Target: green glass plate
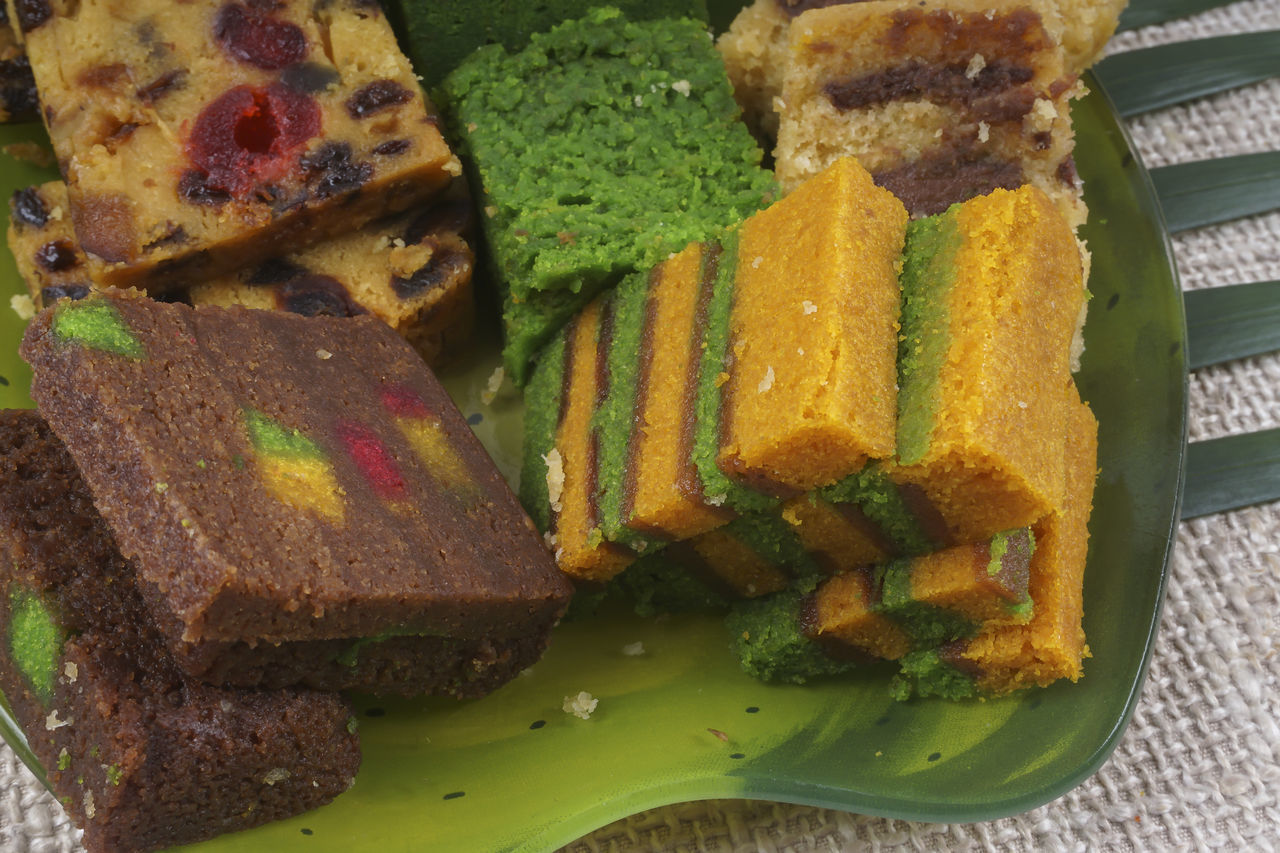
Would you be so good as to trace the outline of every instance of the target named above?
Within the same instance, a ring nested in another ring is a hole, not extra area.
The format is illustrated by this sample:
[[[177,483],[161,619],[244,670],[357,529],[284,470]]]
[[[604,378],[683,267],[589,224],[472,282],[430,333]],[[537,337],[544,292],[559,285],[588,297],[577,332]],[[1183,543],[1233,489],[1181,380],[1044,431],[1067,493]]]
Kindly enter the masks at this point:
[[[888,698],[889,669],[874,666],[850,678],[802,687],[765,685],[740,673],[718,618],[690,616],[649,622],[619,611],[560,626],[545,659],[494,695],[475,701],[357,699],[365,758],[355,786],[331,805],[296,818],[201,845],[204,851],[267,849],[280,851],[547,850],[643,808],[693,799],[735,797],[800,802],[868,814],[934,821],[976,821],[1028,810],[1064,793],[1094,772],[1114,749],[1138,698],[1156,630],[1179,497],[1185,430],[1186,379],[1182,306],[1160,214],[1145,172],[1104,96],[1096,92],[1075,107],[1079,164],[1092,214],[1086,235],[1093,257],[1091,309],[1080,386],[1100,420],[1100,469],[1087,575],[1085,625],[1092,651],[1084,680],[992,701],[895,703]],[[520,403],[509,386],[489,405],[479,395],[498,360],[492,340],[445,379],[505,472],[517,471]],[[22,323],[0,303],[0,405],[25,406],[29,373],[14,352]],[[43,175],[6,157],[0,167],[0,190],[9,191]],[[600,701],[589,720],[562,711],[565,697],[586,690]],[[7,253],[0,261],[2,301],[21,290]],[[0,717],[4,738],[30,758],[12,724]],[[0,135],[5,144],[30,131],[6,129]],[[639,642],[644,654],[626,655],[623,647]]]

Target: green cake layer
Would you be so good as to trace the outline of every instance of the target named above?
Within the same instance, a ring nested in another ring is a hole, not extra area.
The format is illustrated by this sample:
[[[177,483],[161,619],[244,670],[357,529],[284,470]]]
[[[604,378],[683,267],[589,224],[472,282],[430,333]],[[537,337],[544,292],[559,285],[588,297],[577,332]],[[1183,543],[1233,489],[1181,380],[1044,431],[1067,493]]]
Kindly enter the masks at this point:
[[[521,478],[519,495],[521,502],[540,531],[546,533],[551,527],[552,511],[548,485],[548,455],[555,447],[558,423],[563,402],[566,355],[568,344],[568,335],[562,330],[545,349],[526,389],[524,416],[524,431]]]
[[[761,152],[743,125],[721,61],[702,22],[685,18],[634,22],[607,6],[532,37],[528,46],[514,54],[496,44],[479,48],[445,79],[440,100],[481,193],[485,231],[504,298],[505,360],[511,377],[523,386],[536,349],[591,296],[633,271],[648,269],[674,251],[764,207],[774,190],[772,174],[760,167]]]
[[[730,230],[722,239],[722,250],[708,310],[698,374],[694,436],[692,447],[693,460],[702,483],[704,493],[712,503],[726,505],[739,512],[759,511],[773,507],[779,502],[777,498],[751,489],[732,480],[718,467],[717,458],[721,441],[722,409],[730,361],[730,326],[733,306],[734,286],[738,261],[738,233]]]
[[[848,670],[851,660],[870,659],[870,652],[837,641],[814,638],[817,623],[812,596],[822,583],[822,575],[804,572],[795,563],[790,572],[800,578],[785,591],[758,599],[734,601],[726,621],[743,670],[758,678],[797,683]],[[901,671],[891,690],[902,700],[914,694],[961,698],[975,694],[972,677],[952,664],[948,648],[973,636],[983,624],[955,611],[917,600],[913,584],[917,560],[902,558],[883,563],[872,571],[869,611],[888,617],[907,634],[913,649],[899,660]],[[1017,572],[1020,558],[1023,571],[1035,544],[1030,530],[1001,533],[986,546],[989,553],[988,574],[994,577],[1002,572]],[[1008,614],[1029,616],[1030,599],[1025,594],[1026,578],[1020,579],[1024,594],[1021,603],[1007,605]],[[1021,557],[1014,556],[1013,540],[1020,540]],[[753,536],[753,546],[770,537]],[[767,545],[756,549],[763,557],[768,551]]]
[[[898,393],[897,458],[904,466],[919,461],[927,451],[939,404],[938,377],[950,344],[948,322],[947,295],[955,275],[955,254],[962,240],[955,219],[960,206],[953,206],[947,212],[911,222],[907,230],[903,269],[900,278],[902,297],[901,330],[898,359],[899,388]]]
[[[415,2],[411,0],[383,0],[383,7],[397,31],[403,48],[426,87],[435,86],[473,51],[483,45],[498,44],[513,52],[525,48],[533,34],[542,32],[568,18],[581,17],[586,4],[572,0],[473,0],[464,3]],[[612,0],[611,4],[634,20],[685,17],[707,20],[706,3],[702,0]]]
[[[812,579],[775,595],[737,603],[726,618],[734,649],[744,670],[754,677],[767,681],[778,681],[800,684],[814,678],[841,674],[852,670],[857,663],[831,657],[821,645],[804,634],[803,627],[803,610],[817,580]]]
[[[948,649],[944,649],[928,649],[910,652],[899,661],[900,671],[891,684],[891,693],[896,700],[905,701],[914,696],[935,696],[948,699],[960,699],[971,698],[979,694],[974,676],[952,664]]]
[[[905,556],[918,556],[937,550],[942,544],[930,537],[904,498],[898,487],[886,474],[878,462],[871,462],[861,470],[835,483],[817,490],[817,496],[833,504],[853,504],[874,524],[898,553]]]
[[[591,422],[598,438],[597,512],[601,531],[606,539],[643,552],[660,546],[665,543],[625,527],[623,516],[628,457],[635,415],[641,360],[641,349],[652,274],[635,273],[624,280],[611,295],[613,310],[605,367],[600,378],[602,385],[597,391],[600,402]]]

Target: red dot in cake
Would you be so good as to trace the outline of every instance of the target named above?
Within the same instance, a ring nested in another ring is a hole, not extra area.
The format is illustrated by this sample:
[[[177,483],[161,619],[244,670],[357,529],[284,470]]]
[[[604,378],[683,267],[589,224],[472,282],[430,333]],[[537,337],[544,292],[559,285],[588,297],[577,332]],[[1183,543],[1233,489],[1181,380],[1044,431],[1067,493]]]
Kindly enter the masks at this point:
[[[336,423],[336,431],[348,454],[378,496],[385,500],[402,500],[405,496],[405,485],[396,460],[381,439],[367,426],[359,422],[343,420]]]
[[[218,12],[214,22],[214,36],[223,51],[236,60],[267,70],[277,70],[301,61],[307,54],[307,41],[304,33],[297,25],[271,17],[258,9],[251,9],[241,4],[233,3],[225,6]]]
[[[209,177],[203,182],[207,187],[224,189],[237,197],[243,196],[255,185],[282,177],[290,170],[302,145],[321,131],[321,112],[313,98],[277,83],[264,87],[236,86],[207,105],[197,117],[186,145],[190,161]]]
[[[416,392],[406,386],[397,384],[387,386],[381,389],[381,399],[385,408],[396,417],[423,418],[432,418],[432,413],[423,400]]]

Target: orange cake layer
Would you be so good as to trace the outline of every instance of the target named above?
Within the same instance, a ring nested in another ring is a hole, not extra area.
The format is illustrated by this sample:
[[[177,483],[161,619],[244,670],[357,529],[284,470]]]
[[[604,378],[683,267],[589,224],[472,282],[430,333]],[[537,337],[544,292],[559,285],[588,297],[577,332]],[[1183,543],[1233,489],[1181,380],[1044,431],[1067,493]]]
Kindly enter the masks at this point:
[[[833,573],[861,568],[883,562],[891,557],[891,543],[887,542],[877,526],[870,522],[854,504],[837,505],[827,502],[812,492],[786,501],[780,508],[782,518],[793,526],[803,546],[824,569]]]
[[[1035,604],[1034,614],[1029,624],[983,629],[968,645],[961,659],[979,670],[978,685],[983,692],[1002,693],[1033,685],[1043,686],[1064,677],[1076,681],[1082,673],[1082,660],[1089,655],[1082,626],[1083,604],[1082,584],[1088,548],[1088,525],[1097,470],[1097,423],[1087,405],[1081,402],[1073,389],[1066,415],[1067,488],[1062,506],[1036,526],[1037,548],[1031,563],[1030,593]]]
[[[1027,561],[1034,544],[1026,530],[979,545],[957,546],[917,558],[912,564],[910,575],[911,600],[957,613],[975,622],[1025,623],[1031,611],[1024,599],[1028,586]],[[1010,570],[1018,577],[1009,577]],[[1017,548],[1017,554],[1008,552]]]
[[[733,517],[729,510],[707,505],[691,457],[696,372],[706,309],[720,252],[715,244],[694,243],[659,266],[650,280],[644,330],[641,343],[641,375],[637,392],[634,425],[630,434],[625,482],[626,496],[622,522],[634,530],[676,540],[692,537],[716,527]]]
[[[818,641],[859,650],[875,657],[896,660],[912,649],[912,642],[908,634],[891,619],[875,610],[872,573],[868,571],[860,570],[836,575],[820,585],[812,598],[802,629],[806,635]]]
[[[1062,449],[1071,337],[1082,299],[1081,264],[1071,231],[1042,192],[1028,187],[973,199],[939,217],[912,224],[914,229],[934,228],[933,238],[941,248],[924,258],[914,258],[909,245],[904,278],[904,364],[926,356],[932,347],[937,364],[903,378],[898,426],[898,464],[888,470],[895,482],[917,488],[941,514],[954,542],[981,542],[1000,532],[1031,525],[1061,503],[1064,484]],[[913,309],[909,285],[913,282],[937,289],[926,310]],[[912,326],[916,313],[924,319]]]
[[[721,442],[716,465],[730,477],[761,490],[785,493],[822,486],[859,469],[868,458],[887,458],[894,449],[896,332],[899,303],[897,277],[908,215],[892,194],[874,186],[869,175],[853,160],[845,157],[777,203],[746,220],[741,228],[730,325],[728,384],[721,410]]]
[[[722,527],[703,534],[691,540],[689,544],[702,559],[704,568],[718,582],[737,596],[751,598],[781,591],[788,585],[789,576],[780,568],[774,565],[749,544]]]
[[[583,309],[570,330],[564,370],[566,387],[555,447],[563,477],[557,511],[554,500],[551,533],[554,538],[555,558],[561,570],[576,580],[605,581],[622,570],[634,558],[629,552],[603,540],[598,524],[595,500],[598,449],[591,426],[591,418],[597,399],[596,387],[602,319],[605,313],[603,300],[595,300]]]

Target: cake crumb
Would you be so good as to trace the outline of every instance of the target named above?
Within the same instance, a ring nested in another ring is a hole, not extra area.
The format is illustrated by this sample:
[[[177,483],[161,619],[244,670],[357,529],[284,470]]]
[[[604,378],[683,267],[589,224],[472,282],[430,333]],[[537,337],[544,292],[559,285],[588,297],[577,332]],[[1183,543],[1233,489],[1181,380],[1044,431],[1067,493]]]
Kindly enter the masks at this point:
[[[94,801],[92,790],[86,790],[84,797],[84,812],[86,819],[93,819],[96,814],[96,807]]]
[[[965,74],[966,78],[971,80],[975,79],[986,66],[985,58],[979,53],[975,53],[966,67]]]
[[[64,673],[69,682],[73,683],[77,681],[78,677],[78,668],[77,664],[71,661],[66,661],[64,668]]]
[[[451,157],[442,167],[442,171],[454,177],[461,176],[463,169],[460,160],[456,157]]]
[[[642,641],[637,641],[635,642],[624,645],[621,650],[623,655],[628,656],[639,656],[645,654],[645,649]]]
[[[5,145],[1,150],[16,160],[26,162],[45,169],[55,163],[52,152],[45,147],[35,142],[19,142]]]
[[[686,97],[689,97],[691,93],[691,84],[689,80],[682,79],[671,84],[672,90],[678,92]]]
[[[332,357],[332,353],[326,349],[320,348],[315,351],[316,357],[321,360],[327,360]]]
[[[497,394],[503,383],[505,376],[504,366],[497,366],[489,377],[485,389],[481,391],[480,396],[481,402],[486,405],[491,405],[496,398]]]
[[[52,731],[65,726],[72,725],[73,719],[61,720],[58,719],[58,711],[54,708],[46,718],[45,723],[45,730]]]
[[[541,456],[547,467],[546,481],[548,492],[548,499],[550,507],[554,512],[559,513],[563,507],[561,500],[565,479],[562,456],[557,448],[553,447],[548,453]]]
[[[990,126],[984,121],[980,121],[978,125],[978,140],[984,143],[988,141],[990,136]]]
[[[291,775],[290,771],[285,768],[272,768],[263,778],[263,783],[269,786],[273,786],[278,782],[282,782],[288,780]]]
[[[804,300],[802,303],[803,314],[807,315],[815,313],[818,310],[816,305],[809,300]]]
[[[544,543],[548,549],[555,550],[558,541],[558,537],[550,531],[548,531],[543,534]]]
[[[21,320],[30,320],[36,314],[34,303],[30,294],[16,294],[11,297],[10,302],[10,307],[18,316]]]
[[[758,383],[757,388],[758,393],[764,393],[771,389],[774,383],[775,376],[773,368],[770,364],[767,368],[764,378]]]
[[[49,220],[61,222],[64,215],[63,209],[60,205],[56,205],[49,213]]]
[[[390,247],[390,240],[389,236],[384,234],[380,236],[374,244],[373,249],[376,253],[387,249]]]
[[[1047,131],[1051,129],[1058,115],[1053,102],[1045,98],[1037,98],[1028,117],[1032,129],[1036,131]]]
[[[598,706],[598,700],[586,691],[581,691],[574,696],[566,696],[562,706],[563,711],[583,719],[588,719]]]

